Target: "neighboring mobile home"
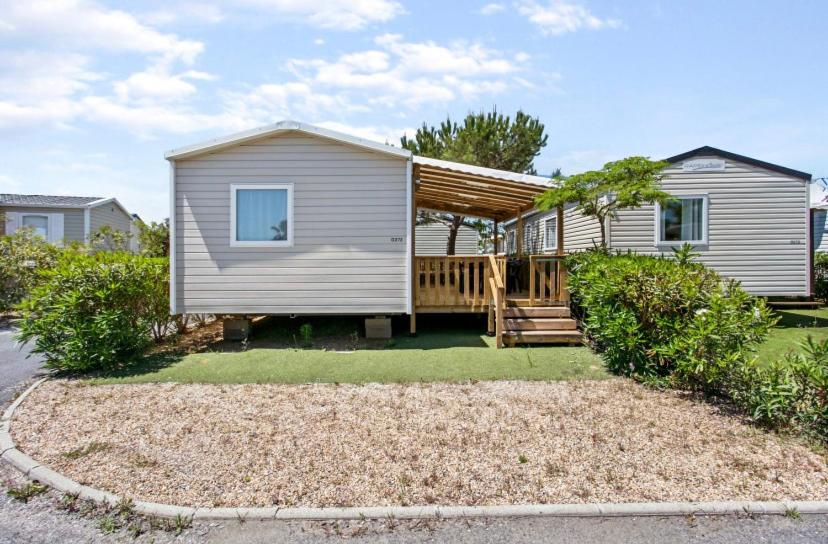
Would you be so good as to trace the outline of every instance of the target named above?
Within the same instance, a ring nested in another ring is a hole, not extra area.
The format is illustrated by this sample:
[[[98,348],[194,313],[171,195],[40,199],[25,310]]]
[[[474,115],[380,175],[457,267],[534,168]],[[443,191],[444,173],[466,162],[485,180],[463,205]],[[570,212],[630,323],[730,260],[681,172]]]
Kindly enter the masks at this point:
[[[703,147],[666,159],[672,165],[664,170],[662,188],[677,200],[663,208],[657,205],[619,211],[618,218],[607,223],[608,246],[616,250],[630,250],[645,254],[667,253],[686,242],[693,245],[700,261],[728,277],[740,281],[746,290],[756,295],[775,297],[806,297],[811,295],[810,204],[810,174],[710,147]],[[530,213],[523,220],[524,247],[531,252],[555,252],[556,211]],[[595,219],[582,216],[573,204],[564,211],[564,242],[567,250],[583,249],[600,243],[600,229]],[[506,224],[507,253],[516,253],[517,221]]]
[[[430,222],[416,225],[415,230],[415,255],[432,256],[447,255],[447,250],[450,227],[449,222],[439,219],[435,219]],[[479,231],[470,225],[463,224],[459,227],[456,239],[454,255],[475,255],[479,253]]]
[[[60,244],[64,241],[89,242],[91,235],[104,226],[108,226],[114,230],[130,233],[132,226],[131,214],[114,198],[9,194],[0,194],[0,214],[4,218],[0,223],[0,235],[11,234],[20,228],[31,228],[52,243]]]

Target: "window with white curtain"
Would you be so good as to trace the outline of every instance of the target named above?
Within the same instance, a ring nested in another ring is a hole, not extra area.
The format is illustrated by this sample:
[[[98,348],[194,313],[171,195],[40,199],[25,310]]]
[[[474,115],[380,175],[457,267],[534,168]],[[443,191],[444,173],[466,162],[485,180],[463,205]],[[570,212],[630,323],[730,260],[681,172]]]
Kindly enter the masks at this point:
[[[702,244],[707,243],[707,196],[694,195],[692,196],[673,196],[670,201],[663,205],[656,205],[657,219],[657,243],[661,244],[678,243],[695,243]]]
[[[49,240],[49,216],[46,215],[25,214],[21,216],[21,226],[24,228],[31,228],[35,234]]]
[[[545,219],[543,223],[543,250],[548,251],[557,249],[557,221],[556,216],[552,216]]]
[[[261,247],[265,246],[284,247],[293,245],[293,184],[233,184],[231,188],[231,246],[252,246]]]

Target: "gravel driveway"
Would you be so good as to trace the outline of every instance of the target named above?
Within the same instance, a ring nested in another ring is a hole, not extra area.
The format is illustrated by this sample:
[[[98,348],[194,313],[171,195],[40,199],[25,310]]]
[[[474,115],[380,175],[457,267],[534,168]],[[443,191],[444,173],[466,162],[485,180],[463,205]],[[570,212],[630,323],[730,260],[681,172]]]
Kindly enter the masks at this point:
[[[42,463],[83,483],[136,499],[191,506],[329,506],[453,504],[457,505],[734,500],[816,500],[828,497],[828,465],[825,457],[794,441],[752,427],[710,405],[671,391],[656,391],[622,378],[592,382],[482,382],[475,384],[357,385],[87,385],[81,382],[51,380],[39,388],[19,407],[11,431],[20,448]]]

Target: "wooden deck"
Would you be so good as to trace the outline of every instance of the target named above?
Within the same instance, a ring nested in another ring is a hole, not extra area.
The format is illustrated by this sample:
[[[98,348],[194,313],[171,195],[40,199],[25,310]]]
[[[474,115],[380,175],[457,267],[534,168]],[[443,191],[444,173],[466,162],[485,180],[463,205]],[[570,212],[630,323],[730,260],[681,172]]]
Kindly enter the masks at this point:
[[[497,347],[517,343],[567,343],[580,342],[581,337],[576,323],[569,314],[564,255],[530,255],[528,291],[507,294],[507,259],[501,255],[456,255],[452,256],[414,256],[414,275],[412,283],[414,307],[411,322],[411,333],[416,332],[416,313],[488,313],[488,331],[496,337]]]

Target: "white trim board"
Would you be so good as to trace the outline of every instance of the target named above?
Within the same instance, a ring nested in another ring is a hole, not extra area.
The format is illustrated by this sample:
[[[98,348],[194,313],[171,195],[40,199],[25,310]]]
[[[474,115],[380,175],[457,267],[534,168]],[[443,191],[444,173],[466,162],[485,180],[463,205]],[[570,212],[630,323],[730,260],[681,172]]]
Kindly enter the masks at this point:
[[[276,135],[284,132],[295,131],[310,134],[383,153],[405,158],[411,157],[410,151],[387,144],[380,143],[316,126],[304,123],[288,120],[241,132],[168,151],[164,156],[168,160],[188,158]]]

